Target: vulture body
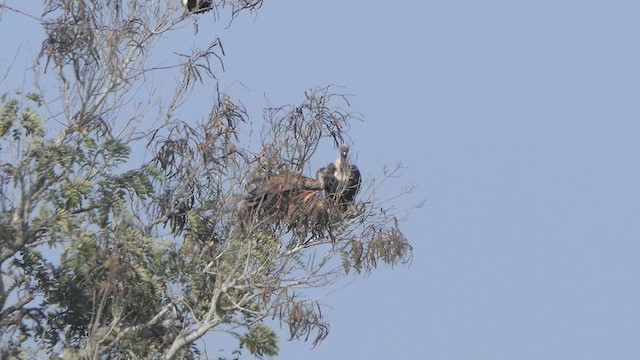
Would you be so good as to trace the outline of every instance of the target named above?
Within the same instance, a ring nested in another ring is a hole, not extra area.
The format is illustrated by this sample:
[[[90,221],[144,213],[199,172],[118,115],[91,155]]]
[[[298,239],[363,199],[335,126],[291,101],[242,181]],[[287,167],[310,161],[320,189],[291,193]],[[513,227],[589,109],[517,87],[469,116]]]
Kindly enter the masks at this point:
[[[344,144],[339,147],[339,155],[335,163],[335,170],[332,176],[335,178],[334,193],[341,205],[345,208],[354,202],[355,198],[361,187],[361,174],[357,166],[349,163],[348,159],[349,145]]]
[[[182,0],[182,4],[186,7],[189,12],[196,13],[202,13],[208,11],[212,9],[212,4],[211,0]]]

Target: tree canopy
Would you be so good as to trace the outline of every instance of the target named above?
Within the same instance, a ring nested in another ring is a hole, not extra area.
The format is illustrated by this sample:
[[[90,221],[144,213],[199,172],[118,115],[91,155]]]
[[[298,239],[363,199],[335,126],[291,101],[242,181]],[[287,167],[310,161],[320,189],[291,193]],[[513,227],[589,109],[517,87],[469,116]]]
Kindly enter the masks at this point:
[[[330,86],[306,90],[302,103],[264,109],[264,119],[252,119],[242,104],[215,86],[209,88],[210,102],[202,119],[185,118],[186,104],[200,83],[216,83],[224,53],[220,39],[213,39],[206,48],[175,54],[170,65],[154,66],[154,51],[165,37],[186,23],[229,20],[262,7],[262,0],[212,0],[210,12],[188,12],[179,1],[43,0],[43,15],[34,17],[0,3],[1,16],[21,16],[42,25],[42,47],[34,61],[32,82],[0,97],[0,358],[58,357],[63,358],[199,358],[204,346],[197,341],[210,332],[222,332],[238,339],[238,346],[259,357],[278,355],[279,344],[275,329],[264,321],[273,318],[289,331],[290,338],[319,343],[330,333],[321,305],[308,292],[326,289],[347,276],[370,273],[381,264],[395,265],[411,259],[411,247],[399,228],[395,209],[378,198],[379,189],[397,174],[398,167],[388,168],[378,182],[363,175],[362,189],[352,204],[338,204],[327,189],[309,184],[309,163],[322,143],[349,144],[350,122],[363,120],[350,108],[349,97]],[[175,79],[169,92],[159,91],[156,78]],[[247,139],[249,132],[261,134],[258,142]],[[400,195],[411,191],[402,187]]]

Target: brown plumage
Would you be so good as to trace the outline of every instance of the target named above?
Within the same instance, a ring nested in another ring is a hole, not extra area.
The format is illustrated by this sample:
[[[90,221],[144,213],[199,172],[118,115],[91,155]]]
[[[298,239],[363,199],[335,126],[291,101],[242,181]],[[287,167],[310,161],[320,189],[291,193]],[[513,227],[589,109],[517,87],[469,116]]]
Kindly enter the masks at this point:
[[[320,182],[305,176],[298,172],[292,171],[288,171],[278,175],[267,179],[262,182],[245,197],[248,203],[254,206],[262,206],[271,207],[277,205],[280,200],[285,199],[289,199],[306,190],[317,190],[322,189]]]
[[[239,217],[244,227],[255,227],[263,225],[277,225],[283,223],[290,229],[305,227],[316,219],[324,219],[326,211],[323,203],[324,199],[317,196],[323,191],[323,176],[318,171],[318,179],[313,179],[294,171],[287,171],[279,175],[267,179],[260,183],[246,195],[239,211]]]

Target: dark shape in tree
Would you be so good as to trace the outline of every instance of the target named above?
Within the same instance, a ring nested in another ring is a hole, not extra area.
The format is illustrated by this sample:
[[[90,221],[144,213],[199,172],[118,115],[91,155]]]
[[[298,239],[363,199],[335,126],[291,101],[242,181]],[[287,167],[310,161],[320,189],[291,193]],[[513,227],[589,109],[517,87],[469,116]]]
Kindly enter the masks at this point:
[[[334,195],[336,190],[337,182],[334,175],[335,169],[335,164],[331,163],[325,167],[320,168],[316,173],[316,177],[318,180],[322,189],[327,192],[328,195]]]
[[[198,13],[202,13],[208,11],[212,9],[212,2],[209,0],[182,0],[182,4],[186,7],[189,12]]]

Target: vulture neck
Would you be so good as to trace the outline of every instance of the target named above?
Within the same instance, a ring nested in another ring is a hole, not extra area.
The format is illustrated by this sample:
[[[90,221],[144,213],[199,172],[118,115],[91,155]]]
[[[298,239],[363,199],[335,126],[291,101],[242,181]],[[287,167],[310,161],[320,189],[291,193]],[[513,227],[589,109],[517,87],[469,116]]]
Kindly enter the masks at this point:
[[[340,155],[337,159],[335,164],[336,168],[335,174],[334,175],[337,180],[341,181],[345,181],[349,179],[350,175],[350,167],[346,156]]]

